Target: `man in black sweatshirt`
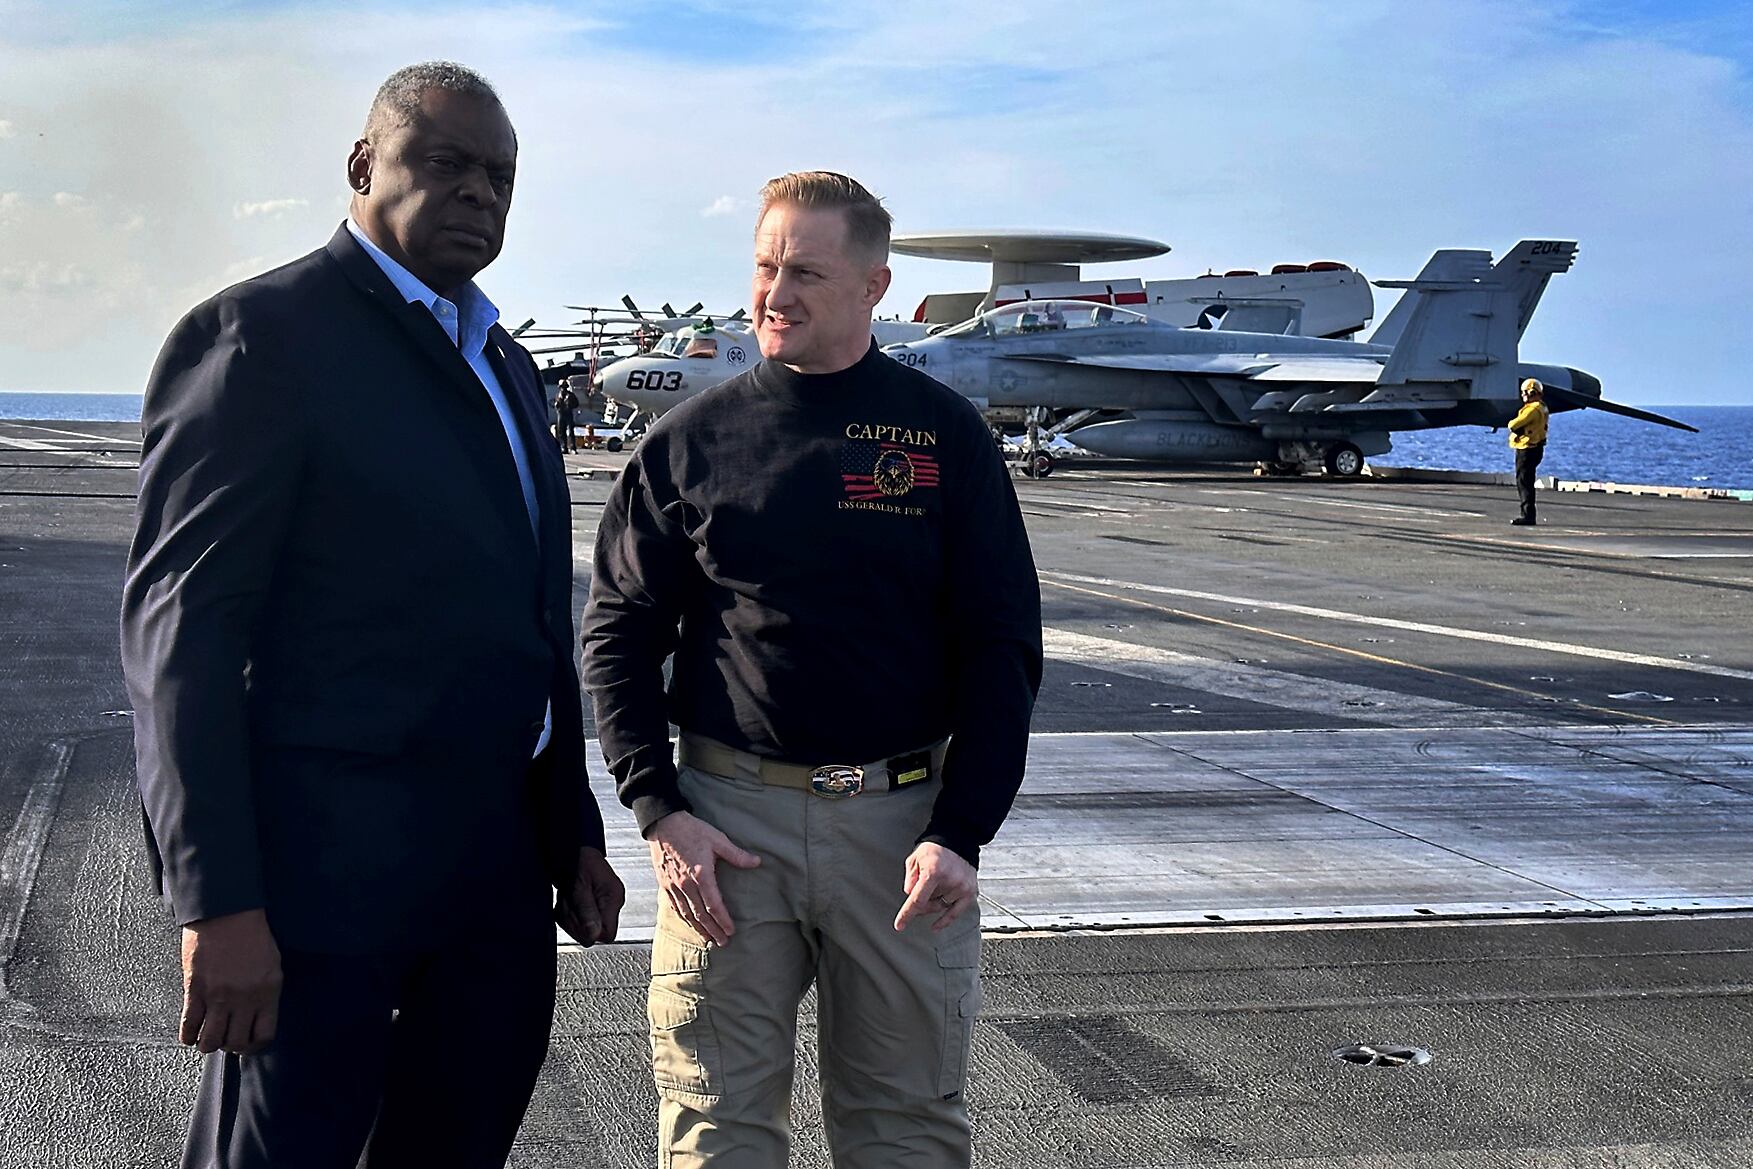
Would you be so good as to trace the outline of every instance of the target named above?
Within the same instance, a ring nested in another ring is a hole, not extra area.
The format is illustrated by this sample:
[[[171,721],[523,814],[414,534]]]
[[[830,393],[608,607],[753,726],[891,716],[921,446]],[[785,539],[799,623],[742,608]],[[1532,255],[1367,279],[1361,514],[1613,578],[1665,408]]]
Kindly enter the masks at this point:
[[[606,758],[650,845],[661,894],[649,1000],[664,1165],[764,1169],[785,1164],[797,1004],[812,982],[817,986],[824,1112],[837,1166],[967,1165],[971,1151],[963,1084],[978,995],[978,855],[1007,815],[1021,781],[1042,657],[1038,583],[1012,484],[977,410],[943,385],[882,355],[870,339],[870,315],[888,287],[889,214],[857,181],[827,172],[800,172],[767,183],[756,233],[753,307],[764,363],[667,413],[652,429],[618,481],[599,528],[585,629],[585,673]],[[669,724],[681,728],[680,767],[672,762]],[[661,665],[674,654],[667,695]]]

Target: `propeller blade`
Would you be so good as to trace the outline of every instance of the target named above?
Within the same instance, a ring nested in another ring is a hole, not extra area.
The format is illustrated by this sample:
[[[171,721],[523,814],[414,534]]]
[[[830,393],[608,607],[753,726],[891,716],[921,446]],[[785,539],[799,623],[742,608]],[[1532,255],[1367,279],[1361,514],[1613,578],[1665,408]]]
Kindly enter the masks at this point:
[[[613,325],[618,326],[629,326],[645,323],[643,318],[635,318],[617,315],[602,314],[574,322],[575,325],[596,328]]]
[[[511,331],[510,335],[514,338],[520,337],[529,329],[535,325],[535,318],[530,318]]]
[[[1554,386],[1546,386],[1545,391],[1547,396],[1577,408],[1594,409],[1699,434],[1698,428],[1659,414]]]
[[[683,312],[680,316],[692,316],[700,312],[703,308],[703,302],[696,302],[695,304]]]
[[[587,354],[589,347],[576,344],[567,344],[569,345],[528,350],[533,355],[541,355],[557,353]]]
[[[645,318],[638,307],[630,295],[623,295],[621,302],[634,317],[641,320]]]
[[[660,307],[667,318],[675,318],[677,315],[674,309],[668,302],[664,302]]]
[[[610,326],[591,329],[553,328],[538,328],[527,331],[521,335],[533,339],[602,336],[636,332],[635,326],[615,324]]]
[[[740,322],[744,320],[746,316],[746,310],[743,308],[738,308],[732,315],[727,318],[727,323]]]

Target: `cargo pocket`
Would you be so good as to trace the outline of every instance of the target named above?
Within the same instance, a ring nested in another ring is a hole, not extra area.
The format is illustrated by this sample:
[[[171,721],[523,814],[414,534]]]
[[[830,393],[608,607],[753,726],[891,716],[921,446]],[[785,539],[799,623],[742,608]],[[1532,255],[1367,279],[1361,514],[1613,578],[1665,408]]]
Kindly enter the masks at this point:
[[[704,996],[704,983],[708,954],[707,949],[661,929],[654,935],[651,983],[647,998],[654,1079],[659,1088],[715,1097],[723,1092],[719,1043]]]
[[[982,1004],[978,974],[979,936],[977,932],[972,938],[946,946],[936,951],[944,981],[944,1035],[938,1079],[938,1094],[945,1100],[957,1097],[965,1087],[973,1027]]]

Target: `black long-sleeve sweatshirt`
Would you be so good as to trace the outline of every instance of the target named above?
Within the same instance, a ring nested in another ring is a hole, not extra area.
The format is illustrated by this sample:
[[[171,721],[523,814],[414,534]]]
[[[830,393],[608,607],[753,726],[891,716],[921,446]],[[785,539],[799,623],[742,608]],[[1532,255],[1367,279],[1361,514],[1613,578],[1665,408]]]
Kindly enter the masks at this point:
[[[803,375],[770,361],[681,405],[654,425],[621,475],[604,512],[596,543],[590,600],[584,618],[584,681],[594,700],[598,733],[621,796],[643,829],[688,805],[679,792],[669,739],[669,723],[757,754],[811,766],[879,760],[951,737],[941,792],[923,839],[938,842],[975,863],[1009,811],[1022,779],[1030,718],[1042,667],[1039,588],[1015,492],[988,430],[974,406],[939,383],[882,355],[874,345],[856,365],[834,374]],[[675,654],[667,696],[661,664]]]

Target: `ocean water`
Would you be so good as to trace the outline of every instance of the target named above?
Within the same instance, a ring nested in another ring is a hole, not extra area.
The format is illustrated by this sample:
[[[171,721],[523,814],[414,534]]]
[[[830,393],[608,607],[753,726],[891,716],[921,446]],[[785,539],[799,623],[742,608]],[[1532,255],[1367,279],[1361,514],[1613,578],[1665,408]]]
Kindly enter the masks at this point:
[[[0,419],[37,420],[136,422],[141,418],[143,396],[139,394],[104,394],[17,392],[0,392]]]
[[[1540,474],[1568,480],[1598,480],[1622,483],[1753,490],[1753,406],[1654,408],[1658,412],[1699,428],[1697,435],[1593,410],[1571,411],[1552,415]],[[1510,473],[1515,467],[1505,432],[1470,426],[1393,434],[1393,452],[1370,461],[1390,465]]]
[[[1563,479],[1753,490],[1753,406],[1663,408],[1660,412],[1700,428],[1697,435],[1590,410],[1554,414],[1541,473]],[[1389,465],[1475,471],[1512,472],[1514,465],[1505,434],[1471,426],[1394,434],[1394,451],[1373,461]],[[83,421],[138,421],[143,400],[139,394],[69,394],[0,392],[0,418]]]

